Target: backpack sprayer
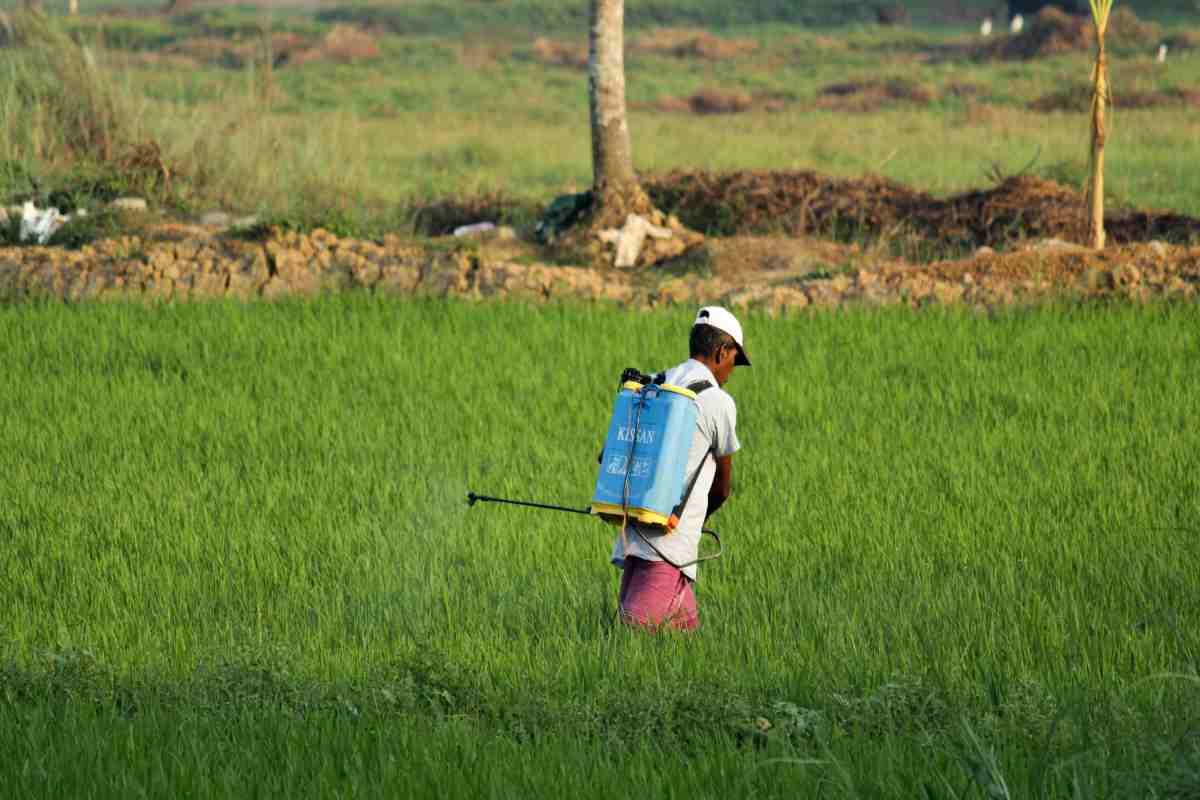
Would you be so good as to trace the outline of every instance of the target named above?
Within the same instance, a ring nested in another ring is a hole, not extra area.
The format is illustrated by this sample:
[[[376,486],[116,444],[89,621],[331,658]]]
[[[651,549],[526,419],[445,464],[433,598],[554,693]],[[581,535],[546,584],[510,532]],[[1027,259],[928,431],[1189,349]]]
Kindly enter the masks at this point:
[[[582,509],[481,495],[471,492],[466,495],[469,507],[483,501],[594,516],[621,527],[623,541],[632,522],[634,532],[665,562],[679,569],[720,557],[723,548],[716,530],[701,529],[716,540],[718,552],[676,565],[637,526],[659,529],[669,536],[678,523],[701,471],[712,451],[707,452],[690,478],[686,475],[687,461],[697,423],[699,394],[713,386],[708,380],[681,387],[666,384],[663,372],[651,377],[633,369],[626,369],[623,374],[600,462],[599,474],[590,508]]]

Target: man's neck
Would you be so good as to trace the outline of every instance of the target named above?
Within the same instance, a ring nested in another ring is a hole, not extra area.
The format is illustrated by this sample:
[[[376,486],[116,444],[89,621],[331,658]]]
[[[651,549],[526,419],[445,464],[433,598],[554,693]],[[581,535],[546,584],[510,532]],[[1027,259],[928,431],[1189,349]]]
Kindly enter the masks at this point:
[[[705,366],[715,379],[716,371],[715,372],[716,365],[714,361],[706,357],[691,355],[690,359]]]

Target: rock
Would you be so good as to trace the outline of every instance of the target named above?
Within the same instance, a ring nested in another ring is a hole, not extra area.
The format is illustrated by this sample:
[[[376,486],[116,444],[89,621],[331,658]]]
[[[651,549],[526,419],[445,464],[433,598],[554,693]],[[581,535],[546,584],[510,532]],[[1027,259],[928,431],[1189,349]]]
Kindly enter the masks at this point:
[[[995,255],[996,251],[992,248],[987,246],[980,246],[974,253],[974,257],[978,258]]]
[[[230,227],[234,229],[249,229],[259,224],[259,218],[253,214],[236,219],[231,223]]]
[[[635,214],[628,214],[622,229],[610,229],[600,232],[598,235],[602,242],[615,245],[614,266],[618,268],[630,268],[636,265],[647,236],[659,239],[669,239],[675,234],[669,229],[653,224],[645,218]]]
[[[279,276],[274,276],[261,288],[261,295],[265,300],[274,300],[290,295],[290,289],[287,283],[280,279]]]
[[[0,225],[7,225],[9,220],[9,215],[7,209],[0,207]]]
[[[1148,247],[1152,250],[1155,255],[1160,258],[1166,258],[1169,253],[1169,246],[1163,242],[1158,240],[1155,240],[1148,243]]]
[[[1084,250],[1089,249],[1082,246],[1056,238],[1049,238],[1032,243],[1021,249],[1028,251],[1041,251]]]
[[[145,199],[134,197],[123,197],[112,200],[108,206],[117,211],[129,213],[144,213],[148,211],[148,205]]]
[[[644,260],[648,263],[658,263],[675,258],[683,254],[688,248],[688,244],[680,238],[675,237],[668,239],[656,239],[651,241],[648,248],[642,252],[647,255]]]
[[[460,226],[453,230],[453,237],[477,237],[494,231],[496,227],[495,223],[489,222],[479,222],[471,224]]]
[[[1105,291],[1110,290],[1115,287],[1115,282],[1113,274],[1107,270],[1092,267],[1085,272],[1083,278],[1083,287],[1089,291]]]
[[[200,225],[207,227],[226,228],[230,226],[232,218],[228,213],[221,211],[211,211],[202,215],[200,219]]]
[[[933,292],[938,302],[944,305],[951,305],[960,301],[965,293],[965,288],[963,285],[940,282],[935,283]]]
[[[216,298],[222,297],[225,291],[226,283],[226,275],[214,271],[201,273],[196,276],[192,292],[194,296]]]

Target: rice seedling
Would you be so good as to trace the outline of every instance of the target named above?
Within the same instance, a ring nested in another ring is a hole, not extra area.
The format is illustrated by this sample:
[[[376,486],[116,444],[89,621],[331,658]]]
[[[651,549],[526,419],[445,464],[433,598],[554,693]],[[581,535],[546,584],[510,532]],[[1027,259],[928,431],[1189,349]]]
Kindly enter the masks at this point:
[[[699,576],[701,631],[694,637],[639,638],[611,626],[617,573],[606,561],[613,530],[593,520],[530,510],[467,508],[467,491],[584,506],[618,374],[627,365],[653,369],[679,358],[692,308],[646,314],[600,306],[402,302],[352,295],[313,303],[0,307],[0,474],[0,717],[0,781],[30,796],[74,793],[85,775],[97,795],[246,790],[424,794],[439,786],[462,796],[486,786],[588,795],[646,780],[773,794],[909,797],[931,783],[961,796],[995,784],[1015,796],[1069,797],[1080,779],[1112,796],[1184,786],[1200,759],[1186,733],[1200,712],[1196,685],[1197,433],[1197,310],[1187,306],[1062,308],[1000,314],[887,312],[744,318],[756,365],[733,376],[744,450],[735,459],[735,496],[715,519],[729,554]]]

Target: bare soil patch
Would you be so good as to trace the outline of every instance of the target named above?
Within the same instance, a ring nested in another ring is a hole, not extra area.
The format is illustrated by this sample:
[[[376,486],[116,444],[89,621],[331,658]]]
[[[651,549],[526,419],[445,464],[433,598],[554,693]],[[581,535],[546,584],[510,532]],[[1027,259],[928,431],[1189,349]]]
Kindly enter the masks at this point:
[[[583,69],[587,67],[589,56],[587,42],[567,42],[539,36],[533,43],[531,49],[532,58],[543,64],[578,69]]]
[[[893,78],[884,80],[856,81],[828,85],[819,90],[814,108],[823,110],[866,113],[900,105],[927,106],[933,102],[936,96],[932,90],[918,83],[900,78]]]
[[[633,54],[665,56],[681,59],[693,59],[711,61],[723,61],[754,52],[760,48],[757,40],[743,38],[723,38],[700,29],[680,28],[657,28],[631,39],[628,50]],[[543,37],[537,37],[530,48],[530,55],[541,64],[578,69],[585,69],[588,63],[588,47],[586,41],[565,41]]]
[[[755,98],[746,92],[724,90],[713,87],[706,87],[687,97],[665,96],[658,99],[650,106],[653,110],[670,113],[719,114],[730,114],[747,112],[755,109]]]
[[[1163,40],[1171,50],[1189,51],[1190,50],[1200,49],[1200,31],[1194,30],[1186,30],[1175,34]]]
[[[183,39],[164,50],[162,56],[187,59],[196,64],[214,65],[231,69],[242,69],[251,64],[261,64],[269,57],[274,68],[323,60],[346,64],[378,57],[380,52],[377,38],[371,32],[349,25],[336,25],[323,36],[316,39],[289,32],[273,33],[268,39],[232,40],[226,38],[202,36]]]
[[[1174,88],[1160,91],[1149,91],[1113,93],[1112,104],[1115,108],[1132,110],[1168,107],[1200,107],[1200,89],[1180,88]],[[1030,110],[1044,113],[1061,112],[1086,112],[1090,109],[1092,97],[1092,88],[1082,83],[1057,92],[1042,96],[1029,104]]]
[[[664,55],[682,59],[697,59],[713,61],[727,60],[757,51],[760,45],[757,40],[746,38],[723,38],[701,29],[679,28],[658,28],[633,38],[631,48],[634,53]]]

